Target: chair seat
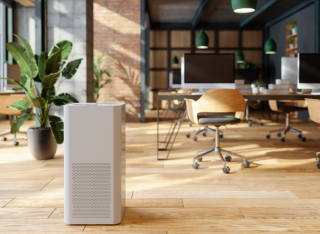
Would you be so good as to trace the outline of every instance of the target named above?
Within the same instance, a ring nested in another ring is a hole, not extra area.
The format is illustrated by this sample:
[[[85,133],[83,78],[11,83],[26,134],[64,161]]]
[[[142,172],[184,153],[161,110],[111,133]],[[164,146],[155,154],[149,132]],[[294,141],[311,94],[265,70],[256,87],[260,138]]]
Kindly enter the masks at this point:
[[[229,115],[199,115],[198,118],[199,123],[204,124],[208,124],[220,126],[221,125],[236,124],[241,122],[241,119],[236,118],[235,116]]]
[[[302,111],[307,111],[308,109],[303,107],[289,106],[279,106],[278,109],[283,111],[285,112],[289,112],[287,113],[291,112]]]

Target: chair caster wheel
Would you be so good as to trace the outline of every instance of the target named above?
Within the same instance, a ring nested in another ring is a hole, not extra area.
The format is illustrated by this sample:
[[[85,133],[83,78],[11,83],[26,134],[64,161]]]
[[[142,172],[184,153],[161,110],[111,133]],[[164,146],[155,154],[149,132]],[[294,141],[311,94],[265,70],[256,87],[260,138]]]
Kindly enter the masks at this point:
[[[251,122],[254,124],[257,122],[253,121]]]
[[[190,138],[190,134],[187,134],[186,137],[189,138]]]
[[[250,164],[250,162],[246,161],[244,161],[243,164],[244,168],[249,168]]]
[[[220,137],[221,140],[223,138],[223,134],[221,134]]]
[[[227,166],[226,166],[222,168],[223,172],[226,174],[228,174],[230,172],[230,168]]]
[[[198,158],[197,160],[198,162],[202,162],[202,158]]]
[[[317,163],[317,168],[320,169],[320,162]]]
[[[205,138],[206,136],[206,134],[205,132],[202,134]]]
[[[26,139],[24,140],[28,140],[28,137],[27,136],[23,137]]]
[[[0,138],[3,140],[1,141],[7,141],[7,138],[5,137]]]
[[[193,141],[197,141],[197,137],[193,137]]]
[[[232,158],[232,157],[227,155],[225,158],[225,159],[227,162],[231,162]]]
[[[281,132],[277,133],[277,136],[280,137],[281,137]]]
[[[283,137],[279,140],[281,140],[281,142],[285,142],[285,138]]]
[[[252,123],[249,123],[249,127],[252,127]]]
[[[261,122],[260,125],[263,126],[265,124]]]
[[[301,140],[302,137],[301,133],[300,135],[299,133],[298,138],[300,138]]]
[[[189,123],[189,126],[192,127],[192,125],[193,124]]]
[[[270,135],[269,134],[265,136],[267,137],[265,138],[270,139]]]
[[[14,141],[13,145],[16,146],[20,145],[19,144],[19,142]]]
[[[192,164],[192,166],[194,169],[198,169],[199,168],[199,164],[195,162]]]
[[[306,138],[304,137],[301,139],[304,143],[306,140]]]
[[[318,156],[316,156],[316,161],[319,162],[320,162],[320,157]]]

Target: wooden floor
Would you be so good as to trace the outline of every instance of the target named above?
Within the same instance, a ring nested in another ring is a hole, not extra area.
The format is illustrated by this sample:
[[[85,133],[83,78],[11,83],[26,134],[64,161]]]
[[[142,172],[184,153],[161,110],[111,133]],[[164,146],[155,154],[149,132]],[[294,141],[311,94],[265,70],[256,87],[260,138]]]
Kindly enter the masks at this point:
[[[0,225],[0,233],[78,233],[87,232],[119,234],[171,234],[232,233],[320,233],[320,170],[316,169],[315,152],[320,150],[320,126],[310,122],[294,120],[291,126],[303,130],[307,135],[307,142],[301,142],[294,133],[289,134],[285,143],[280,142],[279,138],[274,134],[269,141],[264,138],[268,130],[276,129],[283,125],[283,119],[280,123],[266,122],[265,126],[248,127],[246,123],[223,128],[224,136],[221,143],[222,147],[247,157],[251,164],[249,169],[242,168],[240,160],[236,159],[230,163],[231,174],[223,174],[221,161],[214,155],[206,156],[197,171],[191,167],[193,157],[197,151],[213,147],[213,136],[208,133],[207,137],[199,136],[196,143],[184,135],[196,126],[190,127],[184,122],[169,161],[156,161],[156,123],[127,123],[127,206],[123,221],[120,225],[105,226],[93,225],[65,225],[63,219],[63,150],[58,150],[55,160],[35,161],[29,153],[26,140],[19,136],[20,146],[13,147],[11,137],[5,142],[0,142]],[[8,129],[8,121],[0,121],[0,133]],[[30,122],[22,128],[25,129],[34,123]],[[166,132],[164,127],[161,131],[163,138]]]

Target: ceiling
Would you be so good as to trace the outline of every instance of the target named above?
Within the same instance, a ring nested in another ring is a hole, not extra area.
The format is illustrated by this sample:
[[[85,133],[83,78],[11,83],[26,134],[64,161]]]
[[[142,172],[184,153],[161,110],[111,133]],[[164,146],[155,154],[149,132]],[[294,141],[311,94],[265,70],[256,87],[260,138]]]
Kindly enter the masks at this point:
[[[202,0],[147,0],[151,23],[191,23],[195,16]],[[201,22],[208,23],[239,23],[251,14],[235,14],[232,9],[231,0],[209,0],[209,2],[204,9],[203,13],[199,20],[199,25]],[[270,7],[262,12],[253,19],[250,23],[265,23],[299,3],[300,3],[306,0],[279,0]],[[262,5],[272,0],[258,0],[257,10]]]

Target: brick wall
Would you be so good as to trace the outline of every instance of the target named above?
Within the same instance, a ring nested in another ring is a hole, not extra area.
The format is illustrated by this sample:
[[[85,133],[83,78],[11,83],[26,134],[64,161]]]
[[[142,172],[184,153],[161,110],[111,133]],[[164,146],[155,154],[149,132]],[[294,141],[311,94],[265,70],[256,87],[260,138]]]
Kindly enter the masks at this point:
[[[141,20],[140,4],[140,0],[94,0],[94,56],[101,54],[105,54],[105,64],[107,69],[111,72],[112,78],[112,82],[108,84],[101,90],[98,102],[126,102],[127,120],[128,122],[140,121],[140,90],[141,72],[140,68],[141,56],[140,41],[141,37],[140,18]]]

